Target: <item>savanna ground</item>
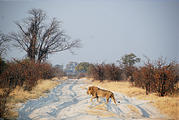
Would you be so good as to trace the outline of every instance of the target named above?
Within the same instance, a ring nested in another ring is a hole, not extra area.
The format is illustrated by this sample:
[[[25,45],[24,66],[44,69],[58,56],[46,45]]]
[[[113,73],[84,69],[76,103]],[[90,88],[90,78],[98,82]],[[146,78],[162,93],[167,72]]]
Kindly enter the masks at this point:
[[[146,95],[145,90],[137,87],[132,86],[130,82],[126,81],[122,81],[118,82],[108,81],[106,80],[102,82],[97,81],[93,81],[92,84],[96,86],[100,86],[101,87],[112,91],[119,92],[123,94],[128,96],[129,97],[134,97],[141,100],[149,100],[151,104],[155,106],[158,110],[159,109],[161,113],[170,116],[172,120],[173,119],[178,120],[179,118],[179,94],[177,93],[171,96],[169,96],[159,97],[156,93],[152,93],[148,95]]]
[[[88,79],[68,79],[60,83],[55,82],[59,80],[54,80],[54,85],[50,86],[52,87],[47,86],[53,82],[53,80],[43,84],[43,83],[38,84],[38,89],[35,87],[31,92],[39,91],[41,88],[54,88],[47,94],[39,98],[35,97],[30,97],[34,99],[28,101],[20,107],[18,119],[20,120],[29,119],[33,119],[37,120],[42,119],[86,119],[110,119],[114,120],[119,119],[125,120],[126,119],[153,119],[157,120],[166,119],[170,119],[170,117],[164,115],[159,113],[160,112],[151,105],[152,102],[148,100],[138,100],[134,97],[141,96],[142,92],[140,89],[136,90],[136,88],[130,86],[129,82],[112,82],[106,81],[102,82],[92,81]],[[116,100],[121,102],[117,106],[111,101],[107,104],[105,104],[105,99],[101,99],[99,103],[95,100],[92,102],[90,102],[90,96],[86,94],[87,87],[93,85],[106,89],[113,91],[115,96]],[[19,96],[28,96],[25,92]],[[49,91],[49,90],[46,89],[42,92]],[[42,94],[41,93],[36,95],[38,96]],[[21,100],[26,99],[24,98],[20,98]],[[18,94],[17,90],[15,93]]]
[[[177,93],[173,96],[158,97],[156,94],[145,95],[145,90],[135,87],[131,86],[129,82],[125,81],[115,82],[108,81],[106,80],[102,82],[87,79],[77,80],[70,80],[64,77],[62,81],[56,78],[54,78],[50,80],[39,80],[37,85],[30,91],[25,91],[21,88],[17,87],[10,95],[8,98],[8,109],[12,110],[7,114],[11,118],[19,117],[18,119],[24,119],[22,118],[33,119],[41,119],[45,116],[45,118],[50,119],[74,119],[78,118],[89,119],[128,119],[145,119],[172,119],[176,120],[179,118],[178,113],[179,109],[178,105],[179,97]],[[93,103],[90,102],[90,96],[86,95],[87,86],[94,85],[104,89],[106,89],[114,92],[117,101],[121,101],[116,108],[112,101],[108,105],[104,104],[105,100],[103,99],[98,103],[95,99]],[[20,107],[20,117],[18,115],[18,111]],[[144,104],[140,106],[136,106],[139,104]],[[79,113],[82,114],[81,117],[78,115]],[[52,88],[54,92],[50,92]],[[76,115],[76,117],[69,117]],[[130,110],[126,110],[126,106],[128,109]],[[156,107],[159,110],[155,110]],[[81,113],[80,112],[81,109],[83,109]],[[142,108],[144,111],[146,112],[142,112]],[[161,116],[165,114],[167,116]],[[42,115],[43,117],[38,117]],[[160,113],[157,111],[160,110]],[[26,115],[23,113],[27,113]],[[40,106],[37,105],[40,104]]]

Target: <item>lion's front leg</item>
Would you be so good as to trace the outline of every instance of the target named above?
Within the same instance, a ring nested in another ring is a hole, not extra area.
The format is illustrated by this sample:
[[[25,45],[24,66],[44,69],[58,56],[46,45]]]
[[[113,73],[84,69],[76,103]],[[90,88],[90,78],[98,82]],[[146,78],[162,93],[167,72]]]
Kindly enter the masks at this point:
[[[99,102],[99,99],[97,95],[96,99],[97,97],[97,102]]]
[[[94,96],[91,97],[91,103],[95,97],[96,98],[95,96]]]

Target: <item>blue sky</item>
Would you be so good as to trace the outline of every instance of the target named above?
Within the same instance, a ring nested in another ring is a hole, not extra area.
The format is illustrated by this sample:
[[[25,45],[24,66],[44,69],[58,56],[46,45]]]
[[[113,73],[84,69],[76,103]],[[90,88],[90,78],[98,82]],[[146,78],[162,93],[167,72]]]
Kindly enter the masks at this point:
[[[79,62],[86,61],[94,63],[101,62],[105,62],[109,63],[114,62],[119,59],[125,54],[133,52],[139,57],[144,58],[144,55],[149,57],[150,59],[154,60],[162,56],[167,58],[168,61],[173,60],[179,60],[179,16],[179,0],[37,0],[6,0],[0,0],[0,31],[6,33],[12,32],[17,30],[14,21],[19,21],[28,16],[27,11],[32,8],[39,8],[45,10],[50,19],[55,17],[62,22],[62,27],[67,34],[73,39],[80,39],[82,44],[82,48],[75,50],[76,55],[72,55],[69,51],[59,53],[49,56],[49,61],[54,64],[65,64],[70,61],[74,61]],[[12,57],[19,58],[23,58],[26,54],[23,52],[13,48],[11,51],[9,51],[5,57],[7,59],[12,59]]]

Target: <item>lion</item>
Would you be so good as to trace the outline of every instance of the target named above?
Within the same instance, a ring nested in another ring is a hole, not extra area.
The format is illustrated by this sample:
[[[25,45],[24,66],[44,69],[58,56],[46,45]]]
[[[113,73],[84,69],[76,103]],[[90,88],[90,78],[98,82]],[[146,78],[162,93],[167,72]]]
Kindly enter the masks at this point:
[[[97,98],[98,103],[99,102],[98,98],[101,97],[106,97],[106,103],[110,102],[109,101],[109,99],[110,97],[117,106],[116,101],[114,97],[114,94],[110,91],[102,89],[99,88],[94,86],[90,86],[87,91],[88,96],[89,95],[92,95],[91,101],[91,103],[93,99],[96,98]],[[118,103],[120,103],[119,101]]]

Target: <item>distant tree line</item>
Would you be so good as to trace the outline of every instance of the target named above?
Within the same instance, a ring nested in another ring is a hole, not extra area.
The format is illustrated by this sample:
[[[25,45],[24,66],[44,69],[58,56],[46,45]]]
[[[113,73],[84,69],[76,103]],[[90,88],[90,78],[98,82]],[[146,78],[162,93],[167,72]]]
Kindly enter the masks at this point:
[[[152,63],[148,58],[147,62],[143,64],[145,65],[138,67],[134,65],[139,62],[140,62],[140,58],[137,58],[135,54],[131,53],[132,54],[127,54],[122,57],[121,60],[118,60],[119,65],[114,64],[104,64],[106,63],[98,64],[91,64],[88,68],[88,76],[93,78],[94,80],[98,80],[102,82],[103,80],[107,80],[116,81],[126,80],[130,81],[133,86],[140,87],[144,89],[145,89],[147,95],[148,94],[154,92],[161,96],[171,95],[175,93],[178,89],[177,83],[179,80],[179,65],[174,62],[171,62],[167,64],[165,60],[162,58],[158,59],[157,61]]]

